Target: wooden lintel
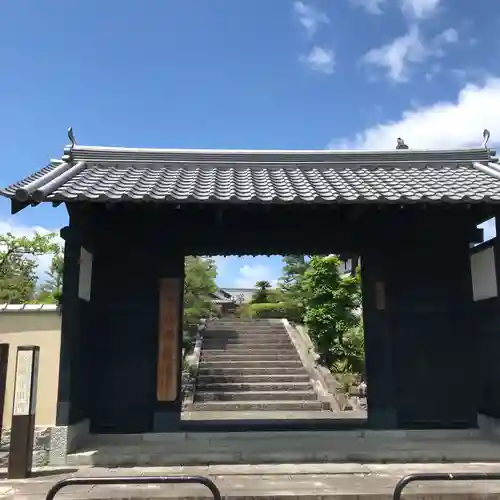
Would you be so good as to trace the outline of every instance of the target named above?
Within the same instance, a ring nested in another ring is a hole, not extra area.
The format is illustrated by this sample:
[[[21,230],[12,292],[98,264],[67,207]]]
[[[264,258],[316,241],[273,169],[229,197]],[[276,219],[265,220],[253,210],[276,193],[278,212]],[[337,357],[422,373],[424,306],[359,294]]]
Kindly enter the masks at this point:
[[[182,280],[178,278],[162,278],[160,281],[159,294],[159,321],[158,344],[157,377],[157,400],[161,402],[172,402],[177,399],[179,390],[178,383],[180,366],[179,347],[179,331],[181,326],[180,321],[182,290],[181,288]]]

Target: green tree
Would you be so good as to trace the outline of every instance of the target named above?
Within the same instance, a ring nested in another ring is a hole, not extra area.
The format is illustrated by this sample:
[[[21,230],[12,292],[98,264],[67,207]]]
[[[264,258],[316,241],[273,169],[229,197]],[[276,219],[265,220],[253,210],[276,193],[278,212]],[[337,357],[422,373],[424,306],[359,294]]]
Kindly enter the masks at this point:
[[[10,303],[25,303],[34,300],[38,277],[36,273],[37,267],[36,257],[46,254],[52,254],[57,252],[59,247],[54,241],[55,233],[43,235],[36,232],[32,238],[24,237],[16,237],[10,232],[0,236],[0,301]]]
[[[302,322],[305,312],[305,297],[306,293],[303,286],[304,276],[309,266],[309,262],[304,255],[290,255],[283,257],[283,275],[279,281],[279,287],[282,293],[282,301],[286,304],[286,308],[288,319],[298,322]]]
[[[302,283],[304,275],[308,268],[309,264],[304,255],[291,255],[283,257],[283,270],[282,268],[283,275],[280,279],[280,287],[285,293],[300,294],[302,291]]]
[[[308,270],[305,272],[303,287],[306,293],[305,300],[305,322],[320,357],[320,361],[330,369],[336,361],[347,359],[348,354],[348,333],[359,325],[360,321],[358,310],[360,303],[359,276],[340,275],[338,269],[341,260],[334,256],[323,257],[315,256],[311,258]]]
[[[217,288],[215,280],[217,273],[217,268],[214,260],[198,257],[188,256],[185,260],[184,299],[184,309],[183,326],[186,342],[190,341],[194,335],[197,327],[201,319],[209,316],[215,309],[210,296]]]
[[[64,257],[62,250],[59,248],[53,257],[49,268],[47,272],[47,279],[41,286],[40,291],[37,297],[37,302],[48,303],[60,303],[62,294],[63,277]]]
[[[271,287],[270,281],[262,280],[256,282],[255,287],[258,289],[254,293],[252,297],[251,303],[255,304],[264,303],[269,303],[269,290]]]

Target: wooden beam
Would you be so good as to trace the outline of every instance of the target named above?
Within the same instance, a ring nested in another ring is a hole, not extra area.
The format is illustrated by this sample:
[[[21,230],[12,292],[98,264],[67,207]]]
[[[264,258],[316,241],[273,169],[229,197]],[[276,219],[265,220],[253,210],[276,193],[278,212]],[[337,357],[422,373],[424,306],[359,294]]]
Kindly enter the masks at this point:
[[[181,286],[182,280],[178,278],[161,278],[160,283],[159,297],[160,301],[159,308],[160,315],[159,320],[158,354],[157,367],[157,400],[163,402],[172,402],[177,399],[179,390],[180,351],[179,338],[181,306]]]

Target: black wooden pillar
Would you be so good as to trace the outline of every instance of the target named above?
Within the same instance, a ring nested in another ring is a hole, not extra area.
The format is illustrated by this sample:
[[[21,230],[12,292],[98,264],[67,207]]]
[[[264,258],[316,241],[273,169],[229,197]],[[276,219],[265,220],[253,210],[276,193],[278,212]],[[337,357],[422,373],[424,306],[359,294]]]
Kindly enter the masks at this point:
[[[375,429],[392,429],[397,428],[397,417],[394,386],[393,341],[388,309],[390,306],[387,295],[387,259],[386,248],[371,248],[363,253],[361,260],[361,271],[363,302],[363,315],[365,338],[365,367],[368,390],[368,427]]]
[[[56,423],[58,425],[69,425],[79,421],[84,417],[84,405],[85,399],[82,372],[82,353],[80,349],[81,343],[81,314],[80,300],[78,296],[81,244],[77,231],[73,228],[67,227],[61,230],[61,236],[65,241],[63,277],[63,287],[61,305],[61,338],[58,393]]]

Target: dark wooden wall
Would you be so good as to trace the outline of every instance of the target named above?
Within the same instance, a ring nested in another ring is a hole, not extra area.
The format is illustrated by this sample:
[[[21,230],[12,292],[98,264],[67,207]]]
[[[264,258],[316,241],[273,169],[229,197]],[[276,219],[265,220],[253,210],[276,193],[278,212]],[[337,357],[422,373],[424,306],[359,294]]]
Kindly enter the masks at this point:
[[[188,207],[186,211],[166,207],[162,210],[139,206],[108,208],[98,205],[79,205],[70,206],[70,223],[66,242],[58,424],[62,425],[89,418],[93,432],[139,432],[175,430],[180,418],[180,400],[158,403],[157,398],[157,377],[160,279],[164,277],[183,278],[183,255],[282,253],[353,253],[362,256],[362,267],[369,403],[369,425],[376,428],[471,426],[475,423],[476,402],[462,396],[475,388],[469,373],[477,344],[470,334],[471,289],[468,244],[475,236],[472,212],[460,207],[452,209],[438,206],[424,210],[413,207],[402,211],[398,207],[323,209],[275,207],[266,211],[261,207],[255,210]],[[92,294],[90,303],[77,299],[79,250],[82,243],[93,255]]]
[[[362,267],[368,396],[369,426],[377,428],[427,428],[476,426],[476,402],[474,396],[475,381],[464,367],[474,370],[476,341],[471,335],[469,308],[472,294],[470,276],[468,237],[458,225],[441,225],[430,240],[419,234],[410,235],[404,227],[395,230],[392,238],[381,242],[376,250],[373,246],[362,255]],[[384,293],[383,303],[377,307],[377,294]]]

